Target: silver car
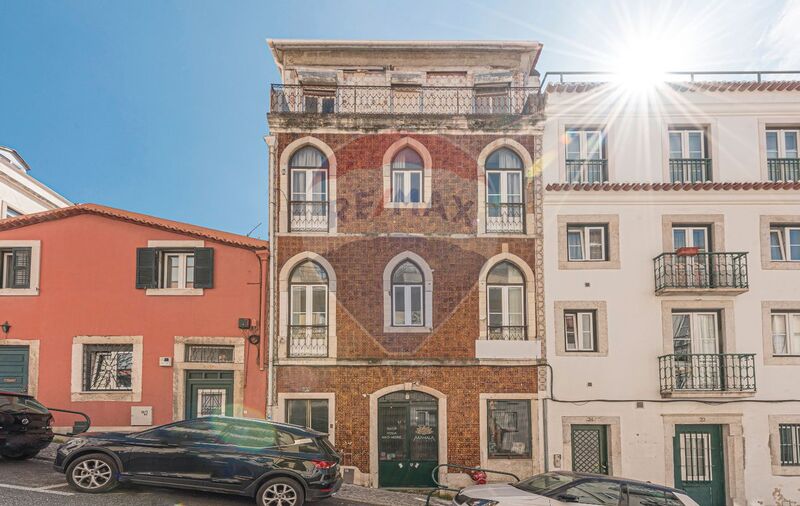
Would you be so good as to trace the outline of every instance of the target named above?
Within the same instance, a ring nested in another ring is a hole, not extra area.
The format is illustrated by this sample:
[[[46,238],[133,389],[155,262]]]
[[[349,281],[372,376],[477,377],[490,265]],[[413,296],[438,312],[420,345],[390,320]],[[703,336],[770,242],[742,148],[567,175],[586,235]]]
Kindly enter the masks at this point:
[[[567,472],[552,472],[534,476],[514,484],[496,484],[472,486],[461,490],[452,503],[455,506],[556,506],[578,504],[606,506],[699,506],[685,492],[675,489],[646,482],[598,475]]]

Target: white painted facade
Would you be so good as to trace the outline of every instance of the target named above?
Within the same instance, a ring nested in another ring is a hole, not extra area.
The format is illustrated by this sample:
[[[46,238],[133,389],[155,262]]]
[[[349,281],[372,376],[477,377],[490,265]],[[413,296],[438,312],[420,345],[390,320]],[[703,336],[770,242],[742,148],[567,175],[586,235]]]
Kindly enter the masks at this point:
[[[733,189],[565,190],[550,185],[565,183],[565,131],[568,127],[601,128],[606,136],[609,183],[670,183],[668,168],[668,127],[694,125],[707,132],[707,156],[712,159],[713,182],[767,182],[765,129],[774,125],[785,127],[800,125],[800,92],[680,92],[666,86],[648,97],[610,85],[572,94],[557,86],[548,94],[543,145],[546,333],[546,356],[554,371],[552,387],[556,400],[576,403],[547,401],[541,419],[547,469],[572,469],[571,424],[606,425],[610,474],[674,485],[673,439],[676,424],[719,424],[722,431],[726,504],[776,504],[800,500],[800,467],[778,465],[778,423],[800,422],[800,357],[774,357],[771,338],[770,309],[777,308],[800,310],[800,261],[776,267],[767,259],[762,227],[774,220],[800,224],[800,189]],[[755,354],[755,393],[683,391],[661,395],[658,357],[673,353],[672,314],[675,310],[719,312],[720,353]],[[716,252],[746,252],[749,288],[741,294],[691,292],[655,295],[654,257],[672,250],[672,224],[708,224]],[[560,228],[582,216],[587,222],[608,223],[613,216],[619,224],[607,230],[611,250],[618,244],[617,261],[565,265]],[[580,308],[604,301],[607,330],[606,350],[576,353],[564,350],[563,314],[557,308]]]
[[[70,206],[71,202],[29,175],[29,166],[15,150],[0,146],[0,219],[11,217],[21,214],[28,214]]]

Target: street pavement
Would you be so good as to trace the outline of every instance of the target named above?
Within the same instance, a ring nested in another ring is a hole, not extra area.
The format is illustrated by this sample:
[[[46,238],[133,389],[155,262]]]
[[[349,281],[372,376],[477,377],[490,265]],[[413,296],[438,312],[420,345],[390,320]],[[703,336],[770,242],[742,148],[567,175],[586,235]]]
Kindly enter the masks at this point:
[[[111,492],[103,494],[84,494],[75,491],[68,486],[63,475],[53,470],[46,449],[41,458],[36,458],[25,461],[11,461],[0,458],[0,506],[36,506],[40,505],[71,506],[113,505],[118,506],[138,505],[157,506],[211,506],[241,506],[254,504],[253,498],[135,485],[121,485]],[[322,506],[373,505],[400,506],[421,506],[425,504],[424,496],[364,488],[346,484],[337,496],[315,504]],[[436,501],[437,505],[448,504],[443,501]]]

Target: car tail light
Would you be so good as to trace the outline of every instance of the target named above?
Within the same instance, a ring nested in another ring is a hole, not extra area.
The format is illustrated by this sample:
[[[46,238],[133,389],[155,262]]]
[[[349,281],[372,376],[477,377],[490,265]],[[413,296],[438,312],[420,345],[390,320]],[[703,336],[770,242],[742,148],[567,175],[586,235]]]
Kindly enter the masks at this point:
[[[314,460],[313,462],[316,468],[319,469],[329,469],[335,466],[337,462],[328,461]]]

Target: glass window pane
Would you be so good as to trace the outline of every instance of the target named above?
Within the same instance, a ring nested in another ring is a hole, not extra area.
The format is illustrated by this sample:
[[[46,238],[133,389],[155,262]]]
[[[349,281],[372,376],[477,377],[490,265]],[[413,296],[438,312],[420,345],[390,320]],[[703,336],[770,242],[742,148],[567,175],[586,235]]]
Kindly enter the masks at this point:
[[[522,202],[522,172],[513,171],[507,173],[507,203],[518,203]]]
[[[676,250],[687,246],[687,242],[686,231],[685,229],[679,229],[675,228],[673,231],[673,246]]]
[[[492,196],[499,196],[501,191],[501,172],[487,172],[487,195]]]
[[[567,350],[573,350],[577,349],[576,330],[576,319],[574,314],[565,314],[564,318],[566,347]]]
[[[186,258],[186,288],[194,288],[194,255],[188,255]]]
[[[790,330],[791,334],[790,341],[790,349],[789,351],[791,354],[800,355],[800,314],[791,314],[791,320]]]
[[[488,300],[489,322],[489,326],[503,326],[503,314],[502,299],[503,301],[502,287],[488,287]]]
[[[674,131],[669,133],[669,139],[670,159],[678,159],[683,158],[682,147],[682,137],[681,132]]]
[[[587,149],[587,159],[591,159],[593,160],[602,158],[602,137],[599,131],[586,131]]]
[[[707,252],[707,229],[701,228],[696,228],[692,230],[693,246],[699,248],[700,252]]]
[[[167,272],[166,287],[171,288],[179,288],[179,257],[175,255],[168,255],[167,258]]]
[[[778,136],[776,131],[770,131],[766,133],[766,140],[767,158],[779,158],[778,143]]]
[[[581,151],[580,136],[580,132],[576,131],[568,131],[566,135],[567,137],[567,159],[581,159]]]
[[[326,178],[326,171],[314,171],[312,174],[312,196],[314,201],[322,201],[326,200],[327,191]]]
[[[310,416],[310,427],[313,429],[326,434],[329,432],[329,422],[328,401],[324,399],[309,400],[311,413]]]
[[[527,457],[531,455],[531,429],[530,402],[526,400],[492,400],[487,400],[487,409],[488,451],[489,457]]]
[[[394,321],[395,325],[406,325],[405,316],[405,287],[401,286],[395,286],[394,289]]]
[[[287,423],[303,426],[308,426],[308,402],[305,400],[287,400]]]
[[[590,313],[580,313],[581,323],[581,349],[586,350],[594,350],[593,320],[593,315]]]
[[[506,148],[501,148],[490,154],[486,161],[485,165],[487,169],[522,169],[522,161],[518,155],[513,150]]]
[[[312,261],[305,261],[293,270],[290,281],[293,283],[303,283],[310,284],[314,283],[327,284],[327,275],[324,269],[318,264]]]
[[[419,172],[411,172],[410,175],[409,202],[416,203],[421,202],[422,188],[422,174]]]
[[[568,247],[568,260],[583,260],[583,246],[582,242],[583,236],[581,230],[568,231],[567,237]]]
[[[422,301],[423,297],[422,292],[422,286],[410,286],[410,295],[411,325],[423,325],[422,316],[423,313],[422,308]]]
[[[774,314],[772,317],[772,333],[774,354],[778,355],[789,354],[787,338],[787,316],[782,314]]]
[[[411,261],[405,261],[397,267],[394,272],[392,278],[392,283],[413,284],[423,283],[423,277],[421,272],[417,266]]]
[[[782,235],[780,230],[770,230],[770,240],[771,260],[784,260],[784,257],[782,245]]]
[[[674,314],[672,318],[673,330],[673,347],[676,355],[685,355],[690,353],[691,330],[690,329],[690,318],[688,314]]]
[[[311,146],[306,146],[295,152],[290,160],[290,167],[295,167],[318,168],[327,167],[327,162],[321,151]]]
[[[393,174],[393,202],[405,202],[404,173],[403,171],[395,171]]]
[[[326,321],[327,292],[327,288],[323,286],[314,286],[312,289],[312,310],[314,314],[314,325],[324,325]]]
[[[519,286],[510,286],[507,291],[508,295],[507,307],[508,309],[508,325],[513,326],[524,326],[524,300],[523,287]]]
[[[784,138],[785,140],[785,158],[798,158],[798,147],[797,132],[785,132]]]
[[[789,229],[789,247],[790,259],[794,261],[800,260],[800,229]]]
[[[306,183],[306,171],[296,170],[298,171],[292,171],[292,201],[302,201],[306,200],[306,194],[307,190]]]
[[[703,136],[701,132],[688,132],[688,157],[692,159],[698,159],[703,158]]]
[[[604,237],[604,233],[603,229],[597,228],[591,228],[589,231],[589,251],[591,260],[600,260],[604,259],[605,254]]]
[[[494,284],[519,284],[524,283],[524,277],[519,269],[509,262],[505,261],[498,264],[492,268],[487,276],[487,283]]]
[[[291,324],[294,325],[307,325],[306,314],[306,286],[296,286],[292,287],[291,296],[292,319]]]
[[[404,148],[394,156],[392,163],[392,168],[423,168],[423,161],[420,155],[414,150],[410,148]]]

